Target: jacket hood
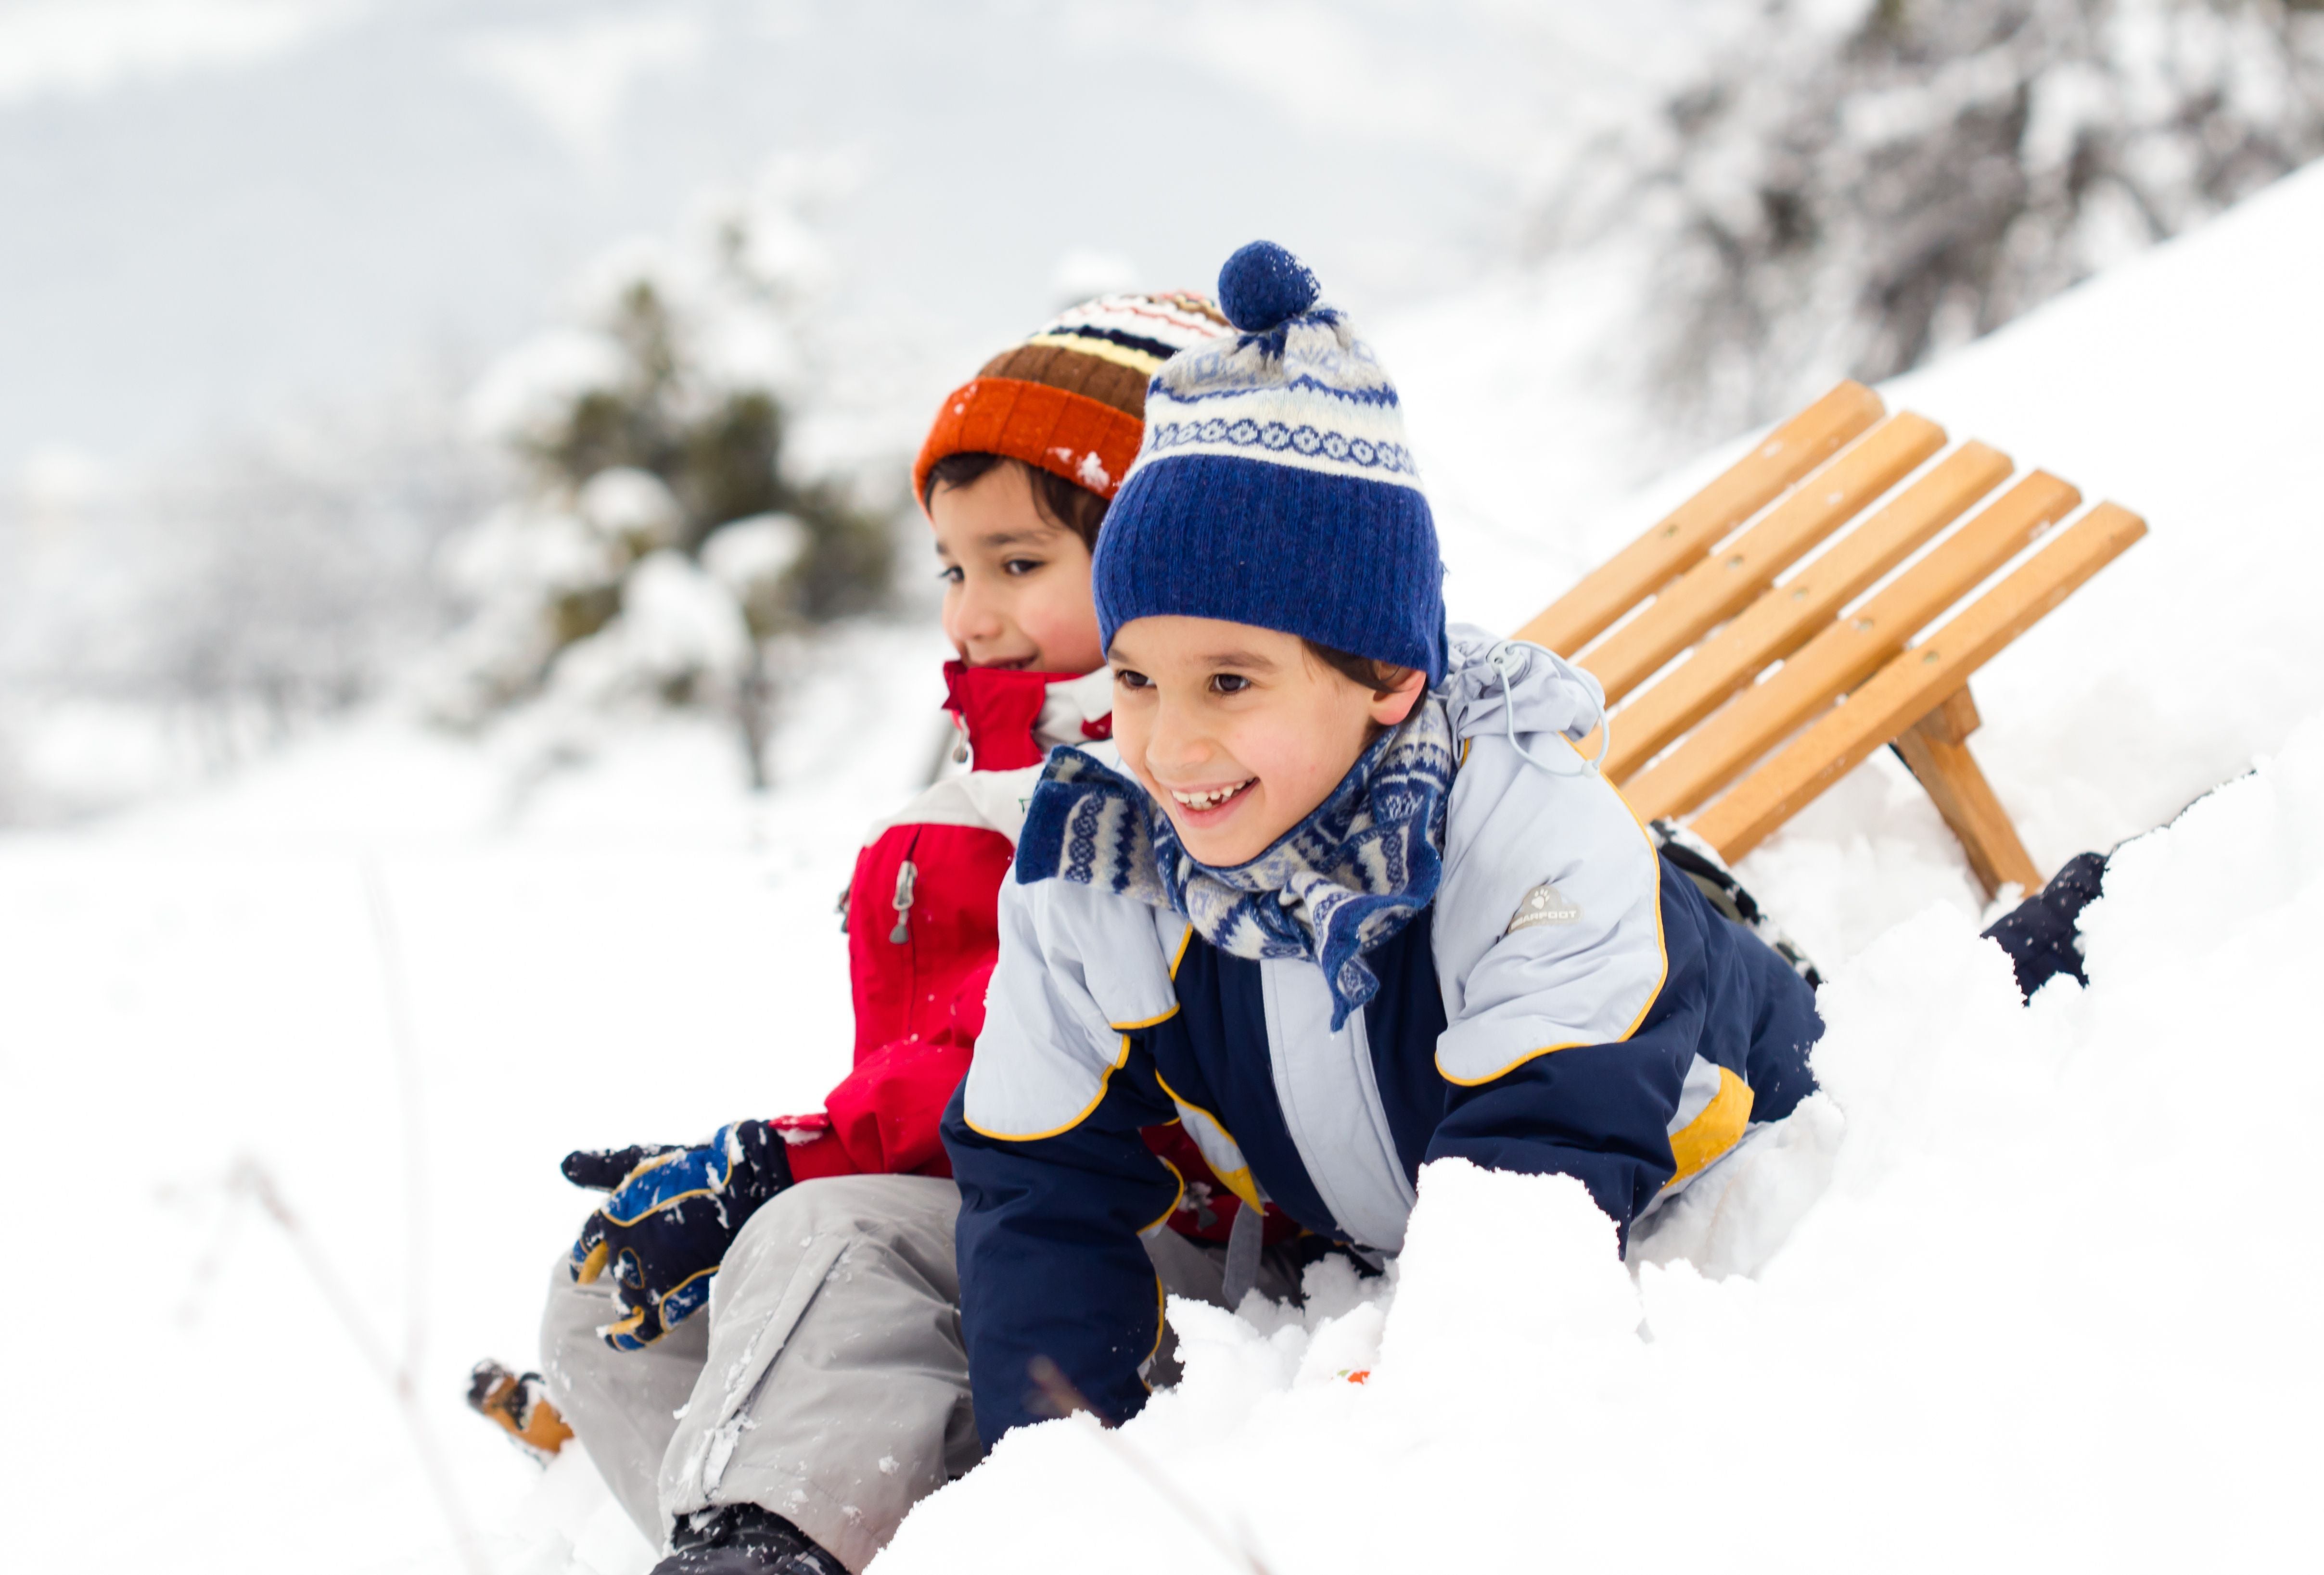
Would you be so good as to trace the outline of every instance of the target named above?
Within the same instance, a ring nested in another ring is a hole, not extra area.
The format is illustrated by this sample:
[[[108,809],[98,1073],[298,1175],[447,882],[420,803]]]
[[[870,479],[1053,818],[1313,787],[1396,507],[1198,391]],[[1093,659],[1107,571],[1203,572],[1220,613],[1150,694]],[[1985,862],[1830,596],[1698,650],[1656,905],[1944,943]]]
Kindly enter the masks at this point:
[[[1595,677],[1537,645],[1503,640],[1475,625],[1457,624],[1449,630],[1450,662],[1444,683],[1434,692],[1446,706],[1455,739],[1463,741],[1483,734],[1560,733],[1577,744],[1603,722],[1606,712],[1602,688]]]

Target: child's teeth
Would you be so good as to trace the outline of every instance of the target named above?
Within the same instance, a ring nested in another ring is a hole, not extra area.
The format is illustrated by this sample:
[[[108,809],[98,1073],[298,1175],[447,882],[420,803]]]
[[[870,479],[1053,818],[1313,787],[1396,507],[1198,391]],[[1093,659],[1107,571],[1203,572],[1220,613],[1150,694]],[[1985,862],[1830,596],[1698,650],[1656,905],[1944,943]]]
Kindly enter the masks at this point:
[[[1208,792],[1188,792],[1173,790],[1173,797],[1184,806],[1200,811],[1214,807],[1233,796],[1248,785],[1249,779],[1230,787]]]

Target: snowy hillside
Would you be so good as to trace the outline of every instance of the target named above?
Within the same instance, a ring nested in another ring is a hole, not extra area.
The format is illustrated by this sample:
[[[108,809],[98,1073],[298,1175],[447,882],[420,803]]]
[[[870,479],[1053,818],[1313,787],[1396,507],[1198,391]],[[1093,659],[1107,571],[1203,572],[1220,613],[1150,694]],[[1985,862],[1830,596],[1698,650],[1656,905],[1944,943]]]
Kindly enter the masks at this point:
[[[777,746],[778,795],[751,802],[727,729],[697,720],[644,728],[514,796],[505,760],[387,718],[300,747],[218,794],[82,833],[0,837],[0,1146],[42,1198],[13,1248],[51,1287],[24,1345],[0,1364],[0,1566],[46,1569],[89,1550],[92,1526],[124,1525],[189,1571],[461,1570],[396,1406],[321,1288],[235,1176],[263,1173],[391,1353],[419,1330],[418,1388],[434,1446],[503,1572],[528,1567],[527,1504],[540,1474],[458,1404],[466,1367],[487,1352],[530,1362],[541,1278],[586,1211],[555,1168],[563,1151],[820,1101],[851,1041],[844,941],[832,913],[863,822],[917,786],[937,742],[941,639],[918,627],[835,640]],[[416,1074],[427,1174],[416,1273],[410,1273],[401,1074]],[[152,1470],[88,1469],[130,1440]],[[394,1053],[399,1009],[412,1054]]]
[[[2196,795],[2282,745],[2297,722],[2324,707],[2324,627],[2310,590],[2324,566],[2324,464],[2312,369],[2324,351],[2324,298],[2313,288],[2314,260],[2324,239],[2324,167],[2311,167],[2190,237],[2135,259],[2006,329],[1882,391],[1891,408],[1918,410],[1959,438],[1975,437],[2146,517],[2153,535],[2006,652],[1975,681],[1986,723],[1973,747],[2043,867],[2160,824]],[[1617,418],[1600,419],[1567,386],[1529,384],[1477,348],[1493,336],[1519,347],[1561,323],[1546,309],[1538,328],[1497,295],[1449,302],[1380,336],[1402,383],[1438,494],[1454,615],[1512,628],[1742,452],[1741,439],[1593,516],[1578,517],[1559,481],[1572,474],[1594,491]],[[1976,890],[1917,786],[1882,755],[1752,856],[1749,875],[1819,955],[1846,955],[1931,899],[1972,905]]]
[[[1977,940],[1972,891],[1934,812],[1883,756],[1745,863],[1744,875],[1832,969],[1813,1119],[1731,1169],[1646,1256],[1687,1255],[1628,1275],[1610,1260],[1610,1228],[1574,1183],[1432,1168],[1393,1284],[1367,1294],[1325,1276],[1304,1315],[1173,1308],[1190,1352],[1187,1379],[1111,1441],[1078,1418],[1022,1433],[909,1519],[879,1568],[910,1571],[1627,1568],[1649,1546],[1733,1570],[2174,1567],[2275,1560],[2292,1548],[2317,1451],[2307,1421],[2324,1391],[2306,1327],[2324,1281],[2301,1209],[2308,1109],[2324,1091],[2301,990],[2324,890],[2324,626],[2311,608],[2324,555],[2324,464],[2310,372],[2324,346],[2312,261],[2324,243],[2324,167],[1888,391],[1889,397],[2147,513],[2154,536],[1988,669],[1978,750],[2043,864],[2143,830],[2259,757],[2263,767],[2119,856],[2088,923],[2089,990],[2061,982],[2022,1009],[2000,952]],[[1475,528],[1451,542],[1454,601],[1509,623],[1541,600],[1526,556]],[[1591,534],[1590,553],[1622,540],[1692,483],[1678,477]],[[1210,1508],[1200,1524],[1166,1501],[1173,1482]],[[1406,380],[1416,413],[1452,391]]]
[[[1834,969],[1816,1065],[1827,1092],[1786,1143],[1738,1157],[1722,1192],[1697,1200],[1633,1277],[1612,1263],[1609,1227],[1573,1183],[1432,1168],[1393,1284],[1370,1291],[1323,1277],[1304,1315],[1175,1307],[1190,1371],[1114,1441],[1078,1419],[1031,1430],[914,1515],[880,1568],[939,1570],[1622,1567],[1675,1539],[1725,1569],[2168,1567],[2269,1559],[2292,1546],[2294,1506],[2318,1460],[2304,1421],[2324,1389],[2304,1329],[2324,1276],[2272,1200],[2305,1184],[2304,1112],[2324,1088],[2291,985],[2324,935],[2314,912],[2324,874],[2324,628],[2312,613],[2324,479],[2306,370],[2324,347],[2311,262],[2324,238],[2324,169],[1888,392],[1905,404],[2147,512],[2155,535],[1990,669],[1978,750],[2043,864],[2143,829],[2259,756],[2275,759],[2121,855],[2088,923],[2090,990],[2059,984],[2023,1009],[2000,953],[1977,941],[1969,889],[1934,814],[1886,759],[1859,773],[1748,863],[1744,873]],[[1451,542],[1454,598],[1508,623],[1542,600],[1528,556],[1474,527]],[[1620,541],[1689,482],[1679,478],[1593,533],[1588,552]],[[1207,1524],[1171,1507],[1171,1483],[1209,1506]],[[1452,391],[1406,380],[1416,413]]]
[[[1114,1441],[1069,1422],[1025,1433],[911,1519],[881,1570],[1232,1569],[1111,1447],[1200,1493],[1269,1570],[1626,1564],[1677,1536],[1722,1568],[2226,1562],[2282,1550],[2313,1460],[2319,1365],[2301,1337],[2319,1284],[2298,1199],[2304,1113],[2323,1091],[2291,990],[2317,944],[2324,788],[2324,625],[2310,613],[2324,505],[2313,369],[2324,356],[2324,167],[1886,391],[1904,404],[2144,513],[2154,532],[1981,677],[1978,752],[2042,863],[2144,830],[2262,756],[2275,761],[2128,854],[2089,926],[2092,984],[2017,1008],[1956,848],[1914,787],[1878,758],[1750,859],[1744,871],[1831,974],[1821,1115],[1739,1172],[1686,1263],[1625,1274],[1607,1261],[1604,1225],[1563,1183],[1432,1172],[1394,1294],[1323,1285],[1304,1319],[1182,1313],[1191,1377]],[[501,761],[383,715],[272,762],[216,794],[78,833],[0,837],[0,1146],[39,1196],[10,1242],[23,1285],[0,1449],[0,1553],[13,1569],[166,1553],[187,1572],[466,1569],[395,1405],[313,1269],[254,1202],[254,1176],[271,1184],[392,1367],[409,1347],[424,1424],[489,1567],[509,1575],[636,1575],[650,1556],[575,1454],[543,1478],[456,1404],[471,1359],[529,1358],[541,1279],[583,1210],[553,1165],[576,1143],[696,1136],[721,1119],[819,1098],[847,1043],[843,942],[830,914],[862,824],[926,769],[939,685],[932,629],[866,629],[834,645],[775,741],[776,791],[746,800],[724,733],[687,722],[632,732],[512,797]],[[1454,612],[1508,627],[1729,457],[1715,455],[1592,521],[1536,471],[1587,441],[1527,380],[1528,323],[1481,293],[1381,327],[1444,509]],[[413,1243],[399,1101],[417,1087],[423,1205]],[[1573,494],[1609,491],[1572,458]]]

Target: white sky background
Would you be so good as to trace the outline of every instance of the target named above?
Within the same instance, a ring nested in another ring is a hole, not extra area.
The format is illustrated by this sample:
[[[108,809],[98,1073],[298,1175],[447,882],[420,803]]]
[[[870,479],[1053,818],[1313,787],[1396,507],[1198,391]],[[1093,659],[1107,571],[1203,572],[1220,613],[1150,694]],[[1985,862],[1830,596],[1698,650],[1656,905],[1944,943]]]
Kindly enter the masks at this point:
[[[1373,311],[1446,292],[1494,263],[1515,229],[1514,196],[1561,128],[1610,111],[1693,56],[1738,0],[1660,0],[1610,7],[1588,0],[0,0],[0,488],[69,455],[106,466],[147,459],[322,403],[350,403],[433,365],[474,366],[546,318],[579,266],[628,233],[667,231],[706,187],[743,180],[777,152],[847,153],[864,179],[834,221],[845,289],[836,310],[928,347],[932,368],[978,358],[1051,307],[1059,260],[1075,248],[1132,259],[1150,283],[1204,285],[1232,246],[1264,234],[1306,253],[1339,299]]]

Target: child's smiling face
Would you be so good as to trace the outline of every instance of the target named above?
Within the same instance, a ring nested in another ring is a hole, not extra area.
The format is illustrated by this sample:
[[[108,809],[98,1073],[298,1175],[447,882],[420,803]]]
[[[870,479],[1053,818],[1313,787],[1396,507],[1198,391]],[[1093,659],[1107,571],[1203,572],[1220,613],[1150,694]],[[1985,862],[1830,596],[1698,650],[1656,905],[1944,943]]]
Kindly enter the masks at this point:
[[[937,488],[927,502],[945,585],[942,619],[944,631],[961,659],[971,667],[995,667],[1078,675],[1103,666],[1104,657],[1091,588],[1091,553],[1077,534],[1040,511],[1026,471],[1017,464],[1000,464],[967,485]]]
[[[1204,864],[1226,868],[1255,858],[1320,805],[1351,768],[1379,726],[1393,726],[1407,717],[1426,680],[1415,671],[1391,690],[1369,689],[1315,659],[1297,636],[1239,623],[1182,615],[1136,619],[1117,631],[1109,656],[1115,677],[1113,737],[1125,763],[1169,815],[1189,852]]]

